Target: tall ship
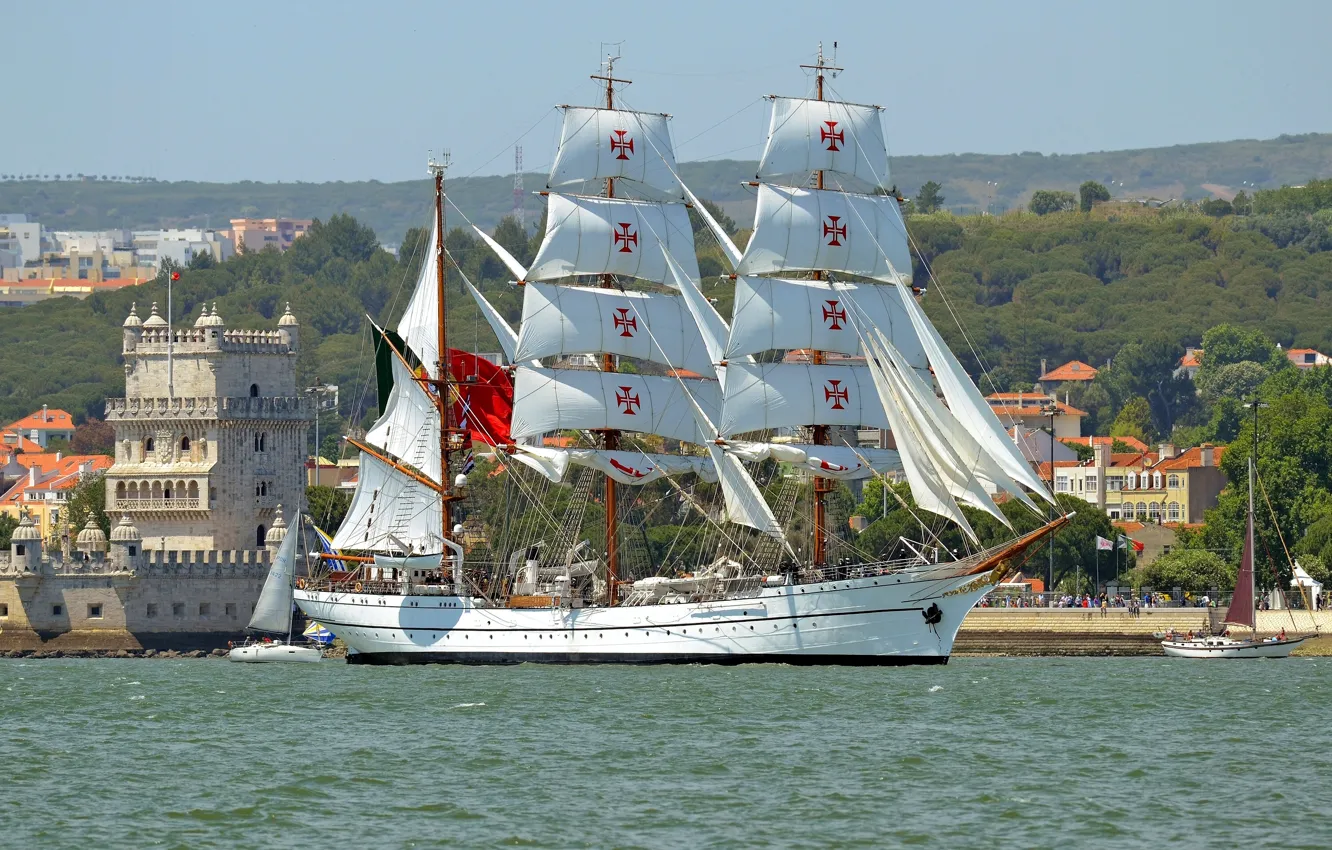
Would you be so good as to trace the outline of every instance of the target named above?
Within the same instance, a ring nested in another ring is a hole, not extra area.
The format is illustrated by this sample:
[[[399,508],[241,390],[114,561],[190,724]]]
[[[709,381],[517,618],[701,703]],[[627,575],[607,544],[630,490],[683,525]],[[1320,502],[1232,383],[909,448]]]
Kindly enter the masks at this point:
[[[331,569],[300,580],[294,594],[300,608],[347,643],[349,661],[361,663],[752,663],[881,665],[946,662],[967,610],[1063,523],[1031,498],[1054,502],[916,300],[910,238],[891,184],[880,108],[825,97],[835,67],[819,50],[809,97],[771,97],[771,128],[752,185],[757,200],[753,233],[742,250],[679,177],[667,115],[626,109],[612,59],[594,77],[605,96],[600,107],[563,106],[561,139],[547,183],[545,235],[528,264],[477,228],[522,292],[521,324],[514,330],[468,279],[461,280],[498,337],[508,364],[501,368],[448,346],[448,273],[462,274],[445,247],[445,162],[430,162],[435,190],[432,244],[405,312],[394,330],[377,328],[382,415],[360,441],[360,479],[346,518],[332,539]],[[829,502],[839,483],[888,475],[906,479],[917,510],[957,526],[968,552],[955,554],[926,540],[905,558],[882,560],[854,550],[830,521]],[[650,484],[700,517],[693,564],[643,562],[643,503]],[[733,269],[734,303],[729,320],[703,295],[691,208]],[[985,548],[959,505],[983,510],[1012,530],[994,495],[1020,500],[1043,518],[1040,528]],[[506,483],[487,488],[485,546],[467,539],[480,488],[468,484],[474,442],[491,445]],[[861,427],[890,433],[892,448],[860,446]],[[605,514],[598,542],[585,535],[589,515]]]

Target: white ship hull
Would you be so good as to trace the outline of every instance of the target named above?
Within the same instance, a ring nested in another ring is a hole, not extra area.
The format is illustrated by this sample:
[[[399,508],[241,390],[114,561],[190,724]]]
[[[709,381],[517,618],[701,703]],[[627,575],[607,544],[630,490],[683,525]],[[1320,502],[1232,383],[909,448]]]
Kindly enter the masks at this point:
[[[390,595],[304,589],[295,590],[295,601],[307,615],[325,625],[348,645],[350,662],[390,664],[429,663],[758,663],[877,665],[946,663],[964,616],[989,589],[988,575],[943,576],[933,570],[922,574],[905,573],[762,589],[747,597],[704,602],[632,606],[523,608],[482,607],[478,600],[454,596]]]
[[[1162,641],[1162,647],[1167,656],[1185,658],[1235,659],[1248,658],[1286,658],[1308,638],[1306,636],[1276,641],[1237,641],[1213,638],[1193,640]]]

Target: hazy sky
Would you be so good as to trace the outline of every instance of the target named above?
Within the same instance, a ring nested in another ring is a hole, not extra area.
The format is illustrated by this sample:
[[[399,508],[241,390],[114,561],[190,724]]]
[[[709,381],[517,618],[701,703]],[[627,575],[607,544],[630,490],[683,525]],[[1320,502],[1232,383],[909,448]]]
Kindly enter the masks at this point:
[[[551,161],[557,126],[554,104],[596,102],[592,83],[604,42],[623,42],[617,74],[635,81],[623,94],[627,106],[672,113],[680,159],[756,158],[766,125],[763,93],[804,94],[811,82],[797,66],[813,59],[819,39],[847,70],[832,83],[845,100],[883,104],[893,154],[1079,152],[1332,130],[1331,0],[1240,2],[1108,0],[1101,2],[898,2],[847,0],[764,3],[602,0],[595,2],[314,2],[233,0],[226,3],[64,0],[3,4],[5,105],[0,133],[0,172],[131,174],[178,180],[399,180],[423,176],[427,148],[451,148],[455,175],[510,173],[514,142],[522,137],[526,170],[539,171]]]

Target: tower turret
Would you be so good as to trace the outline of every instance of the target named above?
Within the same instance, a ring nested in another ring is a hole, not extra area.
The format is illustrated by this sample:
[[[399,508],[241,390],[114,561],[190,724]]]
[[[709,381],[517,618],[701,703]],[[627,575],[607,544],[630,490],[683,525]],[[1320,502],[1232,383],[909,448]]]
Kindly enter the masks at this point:
[[[293,351],[297,350],[299,346],[299,324],[291,311],[290,303],[288,301],[284,313],[279,320],[278,324],[279,334],[282,336]]]
[[[91,559],[99,559],[106,553],[108,544],[107,536],[90,513],[85,525],[76,538],[76,549]]]
[[[110,561],[118,569],[130,572],[137,572],[143,563],[142,539],[139,530],[134,525],[128,514],[122,514],[120,521],[112,531],[110,542]]]
[[[265,536],[265,547],[274,557],[289,531],[283,518],[282,507],[279,503],[275,511],[275,517]]]
[[[31,515],[25,512],[11,536],[11,563],[13,567],[28,572],[39,572],[41,568],[42,552],[42,540],[40,530],[35,524]]]
[[[143,321],[137,316],[136,303],[132,303],[130,312],[123,324],[123,352],[129,352],[134,351],[141,337]]]

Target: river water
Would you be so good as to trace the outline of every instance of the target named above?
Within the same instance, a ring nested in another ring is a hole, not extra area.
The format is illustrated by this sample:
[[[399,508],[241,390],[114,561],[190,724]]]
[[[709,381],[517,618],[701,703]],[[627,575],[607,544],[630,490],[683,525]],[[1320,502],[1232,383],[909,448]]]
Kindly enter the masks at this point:
[[[237,665],[218,660],[0,660],[0,846],[13,848],[224,847],[680,847],[1148,847],[1328,848],[1332,842],[1323,783],[1332,772],[1326,731],[1332,727],[1332,659],[1200,663],[1161,659],[963,659],[928,668],[632,667],[377,668],[328,662],[317,665]]]

